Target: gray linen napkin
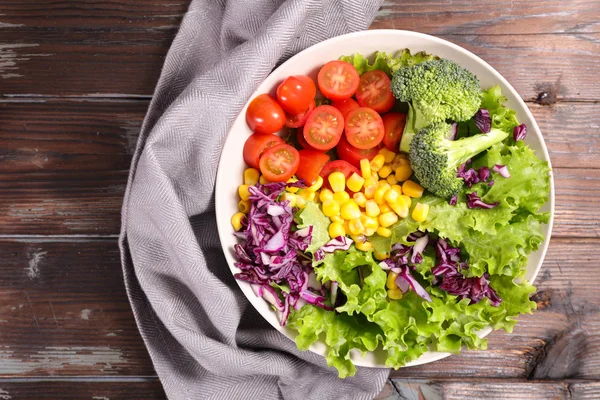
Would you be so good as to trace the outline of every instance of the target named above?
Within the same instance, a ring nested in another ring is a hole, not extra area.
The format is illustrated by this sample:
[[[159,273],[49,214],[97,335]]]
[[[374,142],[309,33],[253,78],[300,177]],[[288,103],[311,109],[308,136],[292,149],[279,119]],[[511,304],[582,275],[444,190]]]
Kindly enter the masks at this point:
[[[165,390],[170,399],[370,399],[380,393],[389,371],[385,369],[360,368],[356,376],[345,380],[338,379],[336,371],[328,367],[321,356],[297,350],[294,343],[268,325],[249,303],[239,289],[227,266],[217,234],[214,206],[214,188],[219,156],[230,125],[254,90],[278,62],[315,43],[340,34],[367,28],[379,5],[379,0],[253,0],[193,0],[168,55],[142,130],[133,161],[123,208],[120,243],[125,282],[138,326]]]

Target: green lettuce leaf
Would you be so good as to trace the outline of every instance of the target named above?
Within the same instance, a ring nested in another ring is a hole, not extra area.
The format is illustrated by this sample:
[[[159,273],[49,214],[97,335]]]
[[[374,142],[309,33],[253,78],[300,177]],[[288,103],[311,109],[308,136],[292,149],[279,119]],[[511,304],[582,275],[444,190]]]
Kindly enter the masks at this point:
[[[319,207],[315,202],[308,201],[304,209],[298,214],[301,221],[298,228],[302,228],[308,226],[313,226],[311,243],[306,250],[308,252],[313,253],[330,240],[328,229],[330,222],[329,218],[325,216]]]
[[[497,128],[512,133],[514,128],[519,125],[515,111],[505,106],[506,98],[502,93],[500,87],[496,85],[488,89],[483,91],[483,96],[481,106],[489,111],[492,119],[492,127]]]
[[[389,54],[384,52],[377,52],[371,57],[366,57],[360,53],[356,53],[352,55],[340,57],[340,60],[350,63],[356,68],[357,72],[361,75],[366,72],[374,70],[381,70],[390,76],[396,71],[401,68],[418,64],[419,63],[433,59],[438,59],[439,57],[428,54],[424,52],[419,52],[412,55],[409,49],[404,49],[393,54]]]

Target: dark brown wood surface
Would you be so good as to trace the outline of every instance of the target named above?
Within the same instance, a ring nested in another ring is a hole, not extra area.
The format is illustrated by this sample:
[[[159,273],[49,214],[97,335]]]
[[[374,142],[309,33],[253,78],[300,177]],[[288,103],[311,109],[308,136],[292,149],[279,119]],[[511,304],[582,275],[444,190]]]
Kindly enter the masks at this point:
[[[105,1],[93,0],[56,1],[0,0],[0,260],[0,399],[161,399],[165,397],[134,321],[123,285],[117,245],[121,203],[133,149],[166,53],[188,5],[188,0],[148,1],[137,0]],[[372,27],[413,30],[440,36],[473,51],[501,72],[526,100],[542,130],[553,163],[556,188],[556,217],[553,239],[537,283],[538,312],[522,317],[512,336],[498,331],[490,334],[487,352],[468,351],[432,364],[395,371],[379,399],[433,399],[494,398],[600,399],[600,293],[596,286],[600,228],[600,0],[503,0],[497,1],[385,0]]]

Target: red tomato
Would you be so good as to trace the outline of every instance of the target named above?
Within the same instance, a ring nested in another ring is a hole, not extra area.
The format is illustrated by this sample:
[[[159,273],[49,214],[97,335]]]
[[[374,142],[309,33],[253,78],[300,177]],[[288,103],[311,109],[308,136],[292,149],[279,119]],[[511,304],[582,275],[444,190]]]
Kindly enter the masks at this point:
[[[280,137],[272,134],[264,134],[254,133],[248,137],[244,145],[243,154],[244,161],[251,167],[258,169],[259,167],[259,162],[260,158],[267,149],[285,142]]]
[[[394,106],[395,98],[391,90],[391,82],[386,73],[380,70],[374,70],[365,73],[361,76],[358,88],[356,94],[356,98],[360,107],[369,107],[378,112],[379,113],[384,113],[388,111]]]
[[[303,131],[303,127],[301,127],[297,129],[297,140],[299,144],[302,149],[315,150],[312,146],[310,146],[304,137]]]
[[[341,112],[343,117],[346,118],[348,113],[353,110],[359,107],[359,105],[354,99],[350,98],[348,98],[350,99],[333,101],[331,105],[336,108]]]
[[[267,94],[261,94],[253,99],[248,106],[246,114],[246,121],[248,125],[254,132],[259,133],[267,134],[276,132],[283,128],[285,121],[285,114],[283,110],[273,97]]]
[[[314,183],[322,169],[329,161],[330,157],[325,153],[315,150],[304,149],[299,151],[300,161],[296,174],[299,179],[303,179],[308,185]]]
[[[391,112],[393,113],[388,113],[382,116],[382,120],[384,125],[384,129],[385,133],[383,138],[383,142],[386,148],[394,152],[398,152],[400,143],[404,129],[406,121],[406,114]]]
[[[343,135],[336,147],[336,151],[339,158],[349,163],[355,167],[360,169],[360,160],[365,158],[371,160],[378,154],[379,148],[375,147],[370,149],[359,149],[349,144],[346,138]]]
[[[321,171],[320,175],[324,181],[323,185],[331,190],[331,187],[327,178],[333,172],[341,172],[345,175],[346,179],[348,178],[355,172],[360,175],[360,173],[358,169],[347,162],[343,160],[334,160],[336,161],[331,161],[325,165]]]
[[[327,98],[333,100],[342,100],[350,98],[357,90],[359,83],[359,75],[354,66],[346,62],[337,60],[326,63],[320,70],[318,74],[318,87],[322,94]]]
[[[354,110],[349,113],[345,123],[345,134],[348,141],[352,146],[361,149],[369,149],[377,146],[382,141],[384,134],[384,128],[382,119],[379,114],[370,108],[365,107],[361,107]]]
[[[261,157],[259,164],[262,175],[268,180],[272,182],[285,182],[290,179],[290,177],[296,173],[299,163],[299,153],[293,146],[283,143],[267,149]]]
[[[307,109],[314,100],[316,93],[316,87],[314,81],[309,77],[305,75],[298,75],[286,78],[277,88],[277,99],[282,108],[288,113],[292,115],[300,114],[306,111]]]
[[[344,119],[340,111],[333,107],[328,105],[321,105],[313,110],[309,115],[303,130],[304,137],[310,146],[318,150],[329,150],[336,146],[344,130]]]
[[[310,104],[308,109],[303,112],[299,114],[294,115],[290,115],[286,113],[286,119],[285,126],[292,128],[298,128],[304,125],[310,113],[316,106],[314,99]]]

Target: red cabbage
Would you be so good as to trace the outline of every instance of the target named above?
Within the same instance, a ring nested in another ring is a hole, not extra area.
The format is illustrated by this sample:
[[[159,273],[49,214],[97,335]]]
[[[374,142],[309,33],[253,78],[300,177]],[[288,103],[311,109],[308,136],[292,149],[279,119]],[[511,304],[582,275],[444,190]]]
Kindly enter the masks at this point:
[[[526,138],[527,132],[527,127],[524,123],[518,126],[516,126],[513,130],[513,137],[515,141],[523,140]]]
[[[453,195],[449,201],[449,205],[454,206],[457,204],[458,195],[454,194],[456,195]]]
[[[456,136],[458,132],[458,123],[454,122],[451,126],[451,128],[447,136],[447,139],[451,140],[455,140]]]
[[[508,169],[505,165],[496,164],[492,169],[493,171],[498,173],[505,178],[509,178],[511,177],[510,173]]]
[[[468,193],[466,194],[467,198],[467,206],[470,208],[477,208],[490,209],[495,207],[499,204],[498,202],[492,203],[487,203],[483,202],[479,196],[474,192],[472,193]]]
[[[465,183],[469,188],[474,184],[479,182],[479,178],[478,174],[476,170],[472,168],[466,170],[466,166],[467,164],[465,163],[460,166],[457,171],[457,177],[463,179]]]
[[[486,133],[490,132],[492,123],[490,114],[488,110],[483,108],[476,113],[473,119],[475,124],[482,133]]]
[[[487,182],[491,175],[490,169],[487,167],[480,167],[478,171],[479,179],[484,182]]]
[[[325,258],[325,253],[332,253],[336,250],[348,251],[353,242],[353,240],[345,236],[339,236],[332,239],[326,243],[322,246],[315,252],[314,257],[316,261],[321,261]]]

